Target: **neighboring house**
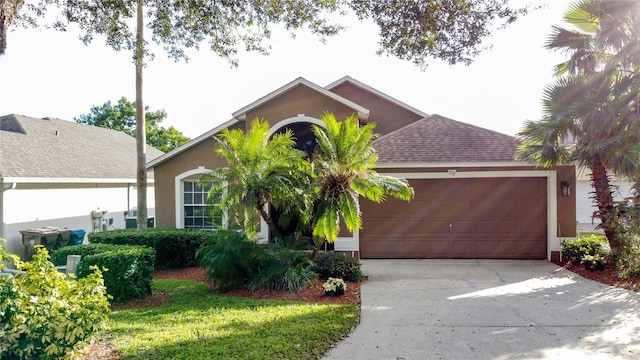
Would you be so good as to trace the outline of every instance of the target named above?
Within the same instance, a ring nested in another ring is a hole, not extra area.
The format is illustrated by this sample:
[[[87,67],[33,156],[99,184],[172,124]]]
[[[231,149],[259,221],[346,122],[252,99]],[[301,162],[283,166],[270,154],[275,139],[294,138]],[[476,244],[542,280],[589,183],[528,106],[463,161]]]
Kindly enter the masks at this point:
[[[73,230],[81,229],[88,232],[125,227],[125,213],[136,206],[136,139],[121,132],[58,119],[46,118],[41,119],[12,114],[0,117],[0,236],[8,240],[6,246],[10,252],[22,255],[25,251],[20,231],[45,226],[66,227]],[[150,173],[148,203],[152,215],[154,205],[153,180]],[[147,158],[152,160],[163,154],[159,151],[147,146]]]
[[[589,232],[593,231],[604,232],[600,229],[594,229],[602,222],[593,216],[597,209],[593,198],[594,194],[594,190],[591,184],[590,174],[590,170],[586,169],[577,169],[577,175],[575,193],[576,191],[576,213],[578,232]],[[615,201],[623,201],[627,198],[634,197],[632,182],[613,176],[610,180],[613,186],[612,193]]]
[[[602,222],[594,216],[597,209],[594,199],[594,189],[591,182],[591,170],[586,167],[577,166],[576,171],[576,182],[575,187],[570,190],[576,192],[576,225],[578,234],[584,232],[597,232],[604,233],[602,229],[595,229]],[[631,181],[617,177],[614,174],[610,179],[614,201],[619,202],[625,201],[628,198],[634,197],[633,184]],[[574,136],[567,134],[564,140],[564,146],[571,148],[575,145],[576,140]]]
[[[196,186],[200,176],[216,167],[225,166],[224,160],[214,153],[214,136],[224,128],[248,129],[251,119],[258,117],[266,119],[274,132],[290,128],[299,142],[306,143],[313,135],[310,130],[311,123],[321,125],[320,117],[325,112],[332,112],[339,120],[356,113],[362,123],[377,123],[376,131],[382,136],[373,142],[378,154],[377,172],[407,178],[415,191],[415,197],[409,204],[392,198],[379,205],[363,199],[361,203],[363,229],[353,234],[341,233],[334,250],[366,258],[494,258],[549,259],[559,254],[561,237],[575,237],[575,195],[562,196],[562,185],[575,187],[575,167],[569,166],[548,170],[539,170],[530,163],[514,161],[518,139],[437,115],[429,115],[349,77],[345,77],[323,88],[300,77],[235,112],[232,119],[182,146],[148,163],[148,168],[154,170],[157,205],[156,218],[159,227],[207,227],[203,190]],[[224,218],[214,219],[214,226],[224,226]],[[269,230],[262,226],[264,238]]]

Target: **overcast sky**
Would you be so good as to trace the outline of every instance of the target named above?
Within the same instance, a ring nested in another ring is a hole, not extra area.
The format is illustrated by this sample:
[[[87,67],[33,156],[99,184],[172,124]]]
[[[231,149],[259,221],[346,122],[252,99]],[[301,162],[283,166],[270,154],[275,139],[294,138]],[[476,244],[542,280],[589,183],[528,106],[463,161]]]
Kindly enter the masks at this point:
[[[434,62],[424,71],[407,62],[376,54],[378,37],[375,25],[354,20],[347,23],[348,30],[322,44],[314,37],[303,33],[292,39],[285,32],[275,32],[270,42],[272,50],[270,55],[242,54],[238,68],[231,68],[229,63],[206,49],[190,53],[191,60],[187,63],[170,61],[160,50],[145,69],[144,101],[153,110],[164,109],[169,114],[162,126],[173,125],[186,135],[193,138],[230,119],[233,112],[300,76],[321,86],[325,86],[342,77],[348,75],[429,114],[438,114],[514,136],[524,121],[538,119],[541,113],[540,100],[544,87],[552,81],[552,67],[562,59],[562,55],[551,53],[542,47],[553,25],[562,25],[562,16],[571,0],[547,0],[548,7],[535,11],[485,41],[493,48],[485,51],[469,66]],[[74,32],[58,33],[54,31],[17,30],[9,33],[6,54],[0,58],[0,116],[13,113],[36,117],[54,117],[70,120],[109,100],[115,102],[122,96],[135,101],[135,71],[130,52],[115,52],[99,39],[85,47]],[[514,4],[526,4],[529,0],[513,0]]]

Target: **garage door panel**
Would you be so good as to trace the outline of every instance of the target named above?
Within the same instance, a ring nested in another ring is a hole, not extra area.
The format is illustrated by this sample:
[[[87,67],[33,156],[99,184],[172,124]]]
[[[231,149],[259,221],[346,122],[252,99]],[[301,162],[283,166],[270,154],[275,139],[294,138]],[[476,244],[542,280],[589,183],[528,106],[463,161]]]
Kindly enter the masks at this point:
[[[475,243],[476,249],[476,253],[478,257],[483,258],[492,258],[496,257],[498,253],[496,244],[495,240],[490,240],[484,239],[486,240],[480,240]]]
[[[469,239],[470,240],[460,240],[452,241],[451,252],[452,252],[452,256],[460,258],[467,258],[475,256],[475,251],[474,249],[475,245],[473,240]]]
[[[445,236],[450,233],[449,228],[449,223],[445,221],[430,221],[426,223],[425,222],[422,234],[427,234],[433,236]]]
[[[363,228],[360,233],[362,257],[399,258],[546,258],[547,217],[546,190],[546,178],[480,178],[476,179],[432,179],[410,180],[416,195],[410,204],[393,198],[380,205],[366,201],[361,202],[363,216]]]
[[[496,237],[503,238],[509,235],[517,234],[521,232],[519,226],[516,222],[512,221],[498,221],[497,219],[494,223],[493,231],[491,234],[485,233],[482,235],[495,235]]]
[[[522,210],[522,205],[518,202],[512,201],[504,202],[499,205],[496,209],[494,216],[500,219],[507,219],[516,220],[520,218],[525,211]]]
[[[479,222],[471,220],[458,220],[450,224],[450,232],[457,235],[462,236],[466,234],[474,234],[475,230],[480,224]]]
[[[434,258],[447,258],[451,256],[451,241],[448,239],[440,237],[436,237],[438,238],[429,239],[428,244],[429,242],[429,254]]]
[[[520,248],[522,253],[532,258],[541,258],[546,256],[546,251],[542,251],[539,246],[539,242],[536,239],[527,241],[527,240],[520,241]]]
[[[540,235],[544,233],[546,234],[546,227],[546,221],[540,220],[525,220],[519,223],[519,228],[522,233],[529,234],[538,234]]]

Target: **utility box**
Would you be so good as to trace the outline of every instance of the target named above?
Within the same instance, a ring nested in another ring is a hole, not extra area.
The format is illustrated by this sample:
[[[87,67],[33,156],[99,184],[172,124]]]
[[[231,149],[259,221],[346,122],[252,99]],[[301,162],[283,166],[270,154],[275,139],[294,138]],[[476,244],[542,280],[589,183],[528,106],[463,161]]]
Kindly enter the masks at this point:
[[[44,227],[29,229],[21,231],[23,244],[25,247],[24,261],[30,261],[35,253],[35,245],[43,245],[50,253],[52,251],[68,245],[71,233],[70,229],[64,227],[46,226]]]
[[[128,229],[136,229],[137,227],[137,219],[133,217],[127,217],[125,220],[125,228]]]
[[[128,229],[136,229],[137,227],[137,218],[126,218],[125,221],[125,228]],[[155,219],[154,217],[150,217],[148,218],[147,219],[147,228],[154,228],[155,226]]]

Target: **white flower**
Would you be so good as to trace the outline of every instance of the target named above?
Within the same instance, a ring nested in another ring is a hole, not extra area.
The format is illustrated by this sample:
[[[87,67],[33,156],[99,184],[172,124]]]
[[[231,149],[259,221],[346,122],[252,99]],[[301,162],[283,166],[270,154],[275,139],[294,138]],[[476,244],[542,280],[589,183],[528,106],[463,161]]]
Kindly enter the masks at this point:
[[[339,291],[344,292],[346,289],[346,285],[344,281],[342,279],[338,278],[331,278],[331,277],[323,284],[323,288],[325,292],[337,292]]]

